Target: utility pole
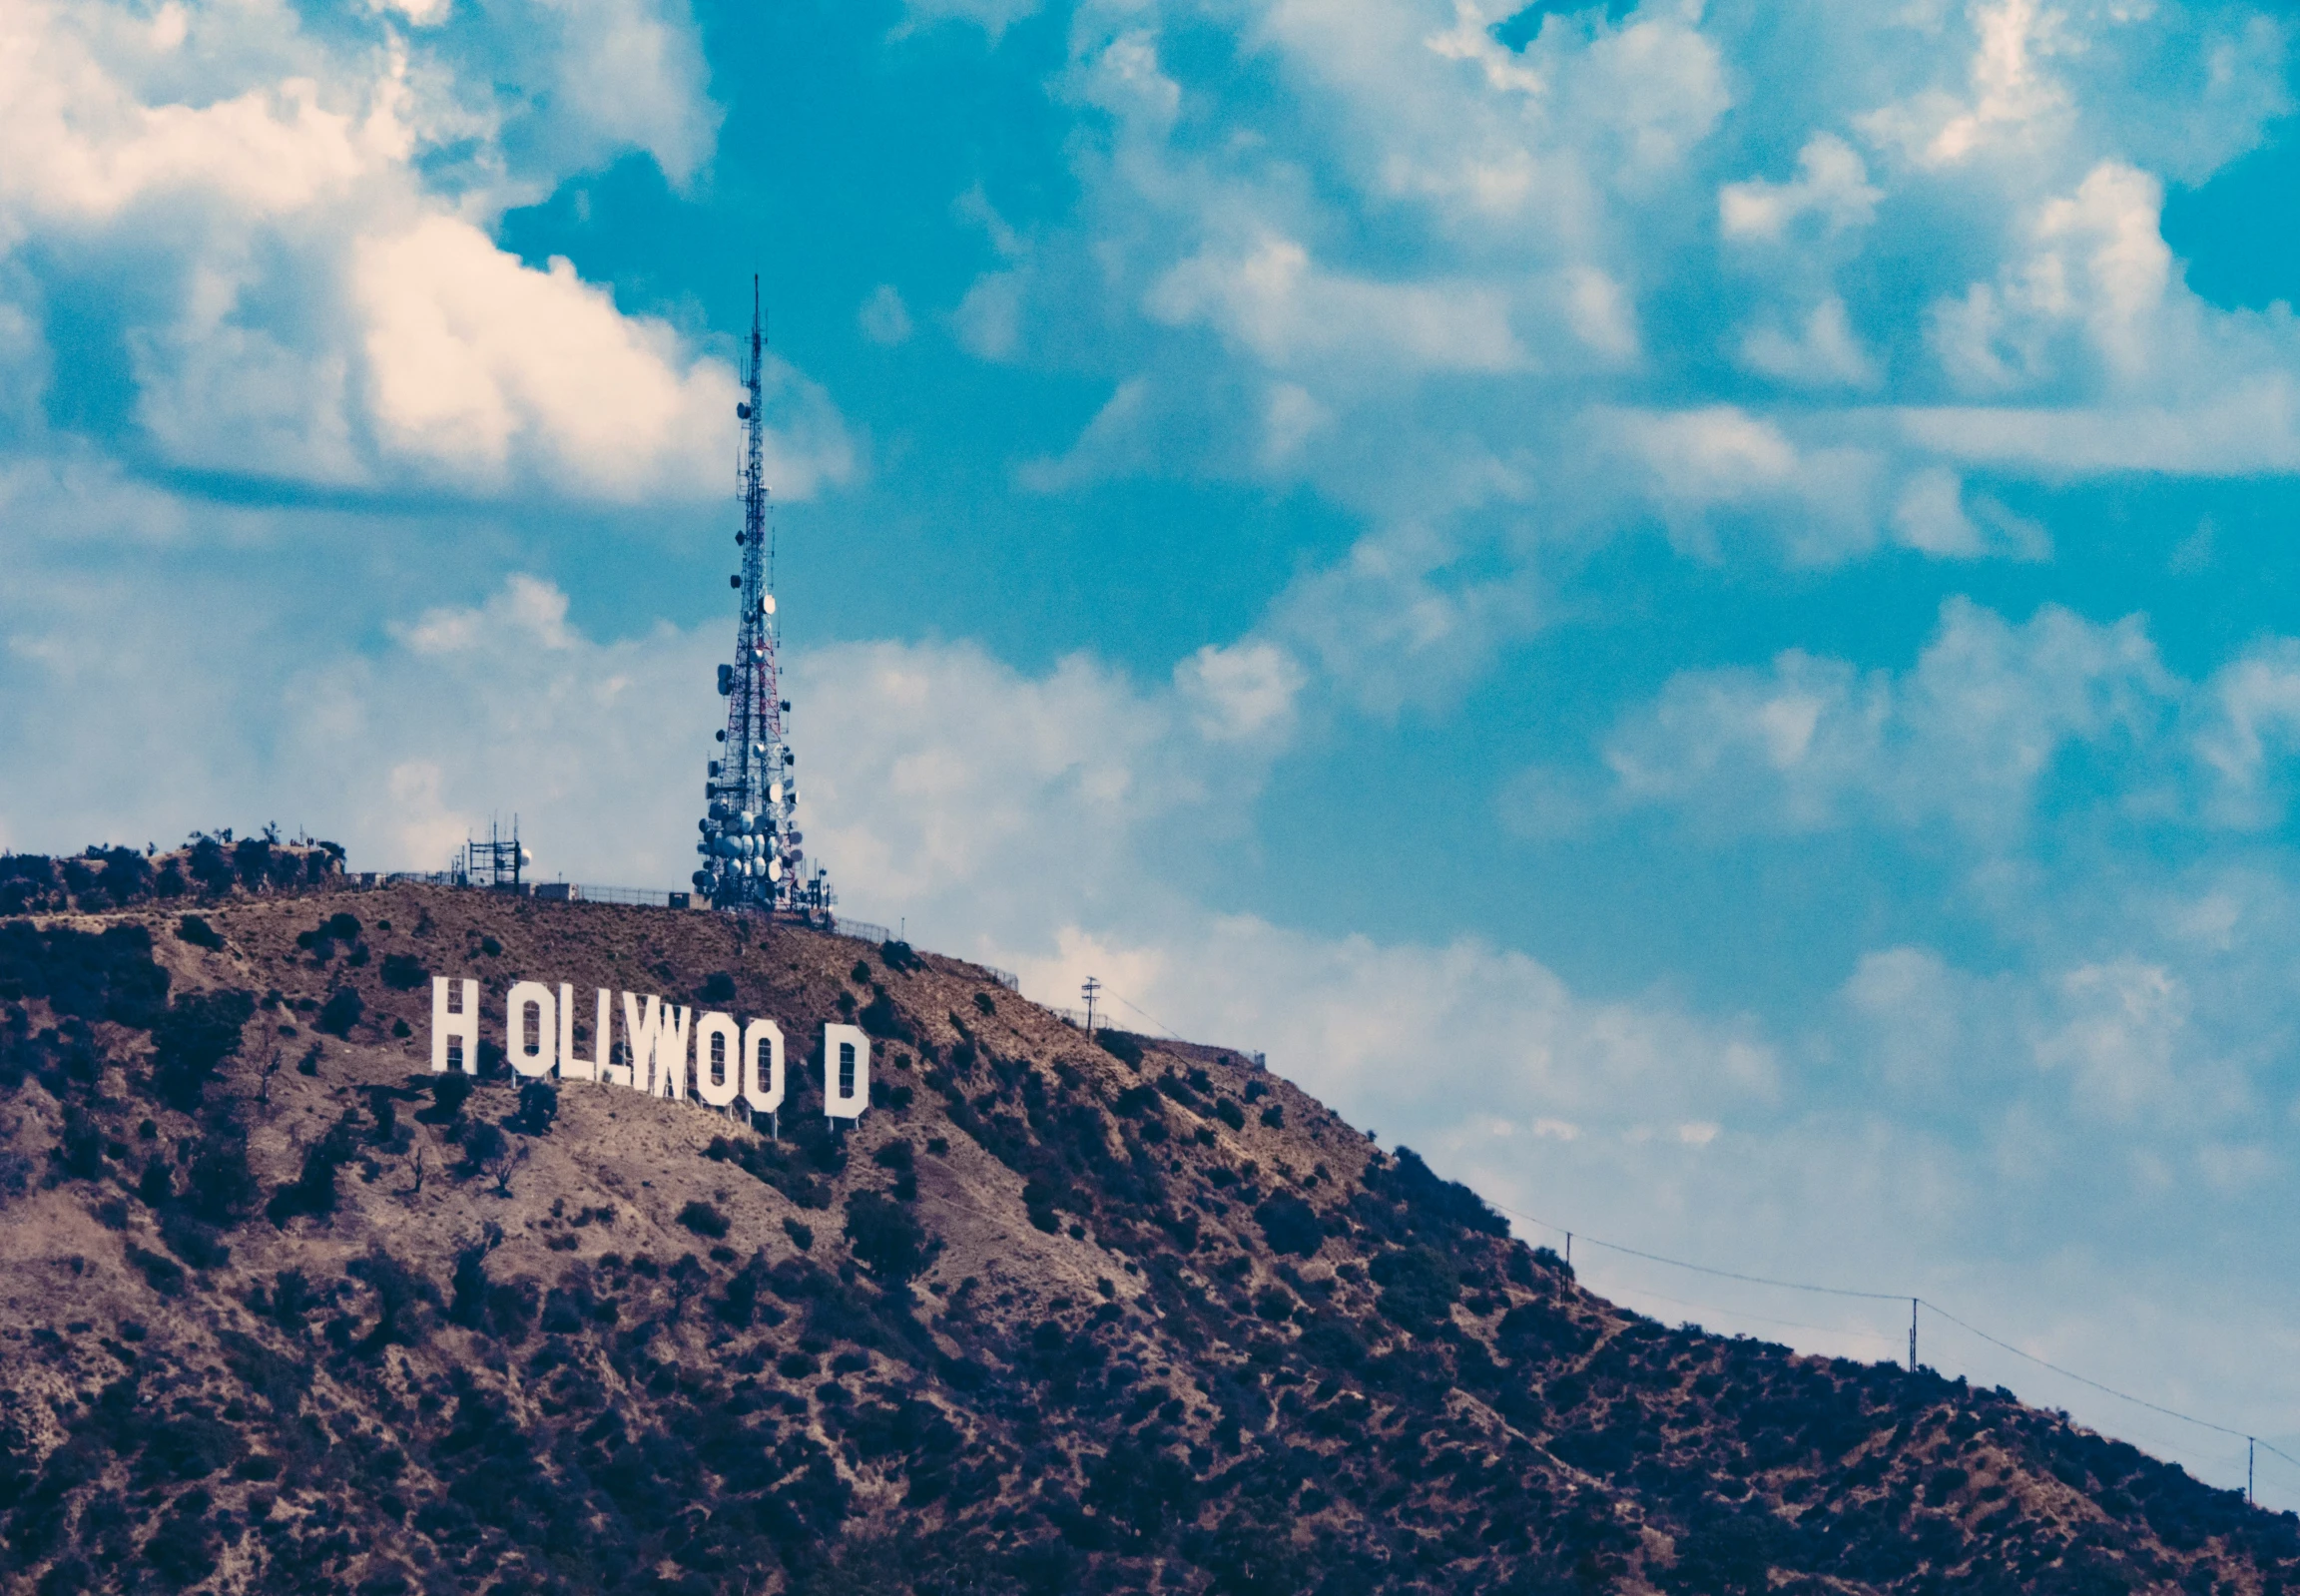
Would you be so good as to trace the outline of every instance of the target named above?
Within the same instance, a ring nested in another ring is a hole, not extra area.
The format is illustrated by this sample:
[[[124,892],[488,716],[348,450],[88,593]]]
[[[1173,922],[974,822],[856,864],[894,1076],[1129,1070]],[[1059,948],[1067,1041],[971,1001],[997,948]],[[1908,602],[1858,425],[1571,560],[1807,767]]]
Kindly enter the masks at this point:
[[[1909,1369],[1914,1374],[1918,1368],[1918,1322],[1919,1300],[1913,1296],[1909,1342]]]
[[[1086,1035],[1090,1040],[1094,1033],[1094,1007],[1097,996],[1101,990],[1101,983],[1094,977],[1090,975],[1081,986],[1086,1008]]]
[[[2247,1436],[2247,1482],[2246,1497],[2247,1505],[2256,1505],[2254,1494],[2254,1475],[2256,1442],[2255,1438]]]

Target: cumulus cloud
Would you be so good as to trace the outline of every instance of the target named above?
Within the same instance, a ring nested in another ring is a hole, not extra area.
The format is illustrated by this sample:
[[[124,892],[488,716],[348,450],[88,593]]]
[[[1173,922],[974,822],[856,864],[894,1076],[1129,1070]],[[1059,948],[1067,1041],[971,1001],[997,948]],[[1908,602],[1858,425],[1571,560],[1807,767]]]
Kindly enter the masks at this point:
[[[1801,326],[1792,333],[1770,322],[1750,328],[1740,342],[1740,359],[1750,369],[1781,380],[1806,385],[1869,388],[1880,380],[1876,365],[1852,329],[1843,300],[1831,294],[1814,307]]]
[[[1234,252],[1209,250],[1172,267],[1152,288],[1146,302],[1152,314],[1170,323],[1207,322],[1274,368],[1285,368],[1373,356],[1415,370],[1507,371],[1525,359],[1512,330],[1507,299],[1495,288],[1475,283],[1385,283],[1318,268],[1303,245],[1281,237],[1264,237]]]
[[[1518,560],[1660,523],[1691,558],[1829,566],[1906,548],[1938,559],[2048,558],[2053,532],[1964,481],[1973,466],[2045,479],[2134,468],[2214,475],[2283,468],[2300,456],[2290,394],[2300,349],[2287,324],[2217,312],[2190,294],[2158,227],[2164,170],[2131,153],[2186,126],[2225,160],[2266,127],[2283,33],[2262,20],[2008,1],[1804,17],[1797,50],[1732,14],[1668,6],[1551,19],[1523,38],[1488,5],[1387,1],[1342,9],[1250,4],[1234,20],[1265,72],[1246,85],[1172,42],[1198,22],[1160,4],[1082,9],[1051,89],[1074,118],[1067,152],[1078,202],[1016,230],[972,196],[995,254],[952,320],[964,346],[1003,363],[1101,361],[1110,401],[1069,450],[1026,463],[1017,480],[1044,491],[1133,476],[1244,477],[1304,485],[1367,519],[1376,546],[1408,521],[1440,542]],[[1491,524],[1539,495],[1547,539],[1498,537]],[[1356,551],[1300,586],[1361,590],[1367,569]],[[1794,83],[1793,98],[1735,99],[1741,81]],[[1422,602],[1403,567],[1395,608]]]
[[[2001,846],[2022,834],[2058,762],[2076,747],[2141,749],[2166,725],[2180,692],[2137,617],[2102,626],[2051,605],[2017,625],[1960,598],[1943,606],[1939,626],[1912,669],[1896,677],[1791,650],[1767,669],[1684,672],[1672,678],[1652,705],[1627,719],[1606,745],[1605,759],[1626,800],[1683,805],[1709,825],[1810,831],[1861,821],[1898,826],[1949,824],[1987,845]]]
[[[1273,607],[1271,627],[1298,656],[1317,663],[1328,686],[1376,715],[1393,718],[1409,705],[1438,703],[1472,680],[1502,640],[1531,630],[1540,613],[1536,587],[1523,571],[1497,575],[1463,567],[1462,550],[1431,526],[1406,521],[1360,539],[1342,562],[1294,581]]]
[[[858,313],[858,322],[866,337],[882,346],[892,346],[907,340],[913,329],[907,306],[898,290],[892,284],[880,283],[865,298]]]
[[[1663,513],[1682,547],[1716,559],[1738,527],[1760,526],[1764,537],[1797,565],[1830,565],[1867,553],[1878,541],[1877,496],[1887,460],[1873,448],[1843,443],[1801,444],[1778,422],[1737,405],[1713,405],[1679,412],[1618,412],[1599,418],[1606,441],[1633,463],[1647,499]]]
[[[1677,672],[1651,701],[1624,714],[1602,745],[1609,793],[1577,769],[1538,765],[1515,777],[1500,799],[1504,820],[1528,837],[1569,834],[1619,806],[1667,805],[1711,830],[1804,833],[1854,826],[1912,829],[1948,826],[1992,854],[2025,842],[2056,801],[2051,786],[2073,761],[2117,771],[2107,801],[2146,825],[2257,831],[2283,824],[2300,786],[2300,641],[2272,637],[2245,648],[2196,681],[2167,669],[2140,616],[2100,624],[2050,604],[2017,623],[1961,597],[1943,604],[1936,629],[1911,667],[1896,673],[1788,649],[1766,666]],[[2223,895],[2216,908],[2179,911],[2182,922],[2213,936],[2235,910]]]
[[[2149,370],[2171,272],[2171,255],[2160,236],[2161,187],[2155,179],[2120,163],[2108,162],[2096,167],[2071,194],[2051,198],[2039,207],[2029,227],[2034,251],[2017,264],[2008,264],[1997,283],[1974,283],[1961,298],[1942,301],[1933,309],[1931,338],[1951,376],[1973,388],[2005,388],[2051,372],[2051,342],[2057,326],[2081,327],[2110,376],[2126,382]]]
[[[1928,467],[1913,473],[1902,485],[1890,518],[1895,542],[1937,558],[1974,558],[1999,552],[2024,561],[2048,559],[2052,545],[2045,529],[1985,496],[1969,504],[1962,479],[1943,467]]]
[[[2206,809],[2217,821],[2240,828],[2255,829],[2278,824],[2290,807],[2291,758],[2300,752],[2300,642],[2278,638],[2255,646],[2221,668],[2207,686],[2206,706],[2198,717],[2194,738],[2195,753],[2208,779]]]
[[[441,26],[410,37],[384,25],[308,33],[277,8],[170,4],[150,23],[113,5],[60,10],[33,0],[0,21],[0,256],[33,234],[72,246],[17,265],[115,320],[132,366],[135,422],[163,460],[197,469],[340,487],[436,486],[487,495],[541,479],[562,494],[611,500],[691,493],[733,444],[733,373],[662,321],[628,315],[565,260],[536,270],[496,246],[486,227],[503,206],[544,193],[566,171],[637,148],[683,182],[709,153],[714,127],[692,21],[676,0],[533,8],[526,31],[490,14],[451,27],[421,8],[407,19]],[[853,452],[828,400],[784,368],[776,385],[776,455],[785,492],[801,496],[853,469]],[[0,353],[45,364],[29,324]]]
[[[737,385],[730,369],[716,361],[687,364],[669,326],[623,316],[606,290],[583,282],[563,257],[536,272],[497,248],[480,230],[452,217],[431,217],[398,235],[364,238],[353,248],[352,294],[364,322],[363,351],[371,382],[373,422],[385,448],[461,480],[497,485],[517,453],[527,454],[541,474],[590,494],[624,500],[674,485],[710,484],[735,446]],[[824,471],[843,476],[850,462],[837,448],[828,460],[802,454],[782,460],[786,491],[807,497]]]
[[[1281,740],[1293,722],[1296,701],[1305,684],[1305,672],[1289,652],[1267,642],[1249,642],[1226,648],[1207,645],[1175,667],[1175,682],[1183,701],[1192,707],[1200,733],[1211,742],[1226,744],[1255,739]]]
[[[1869,183],[1866,166],[1857,152],[1840,137],[1823,132],[1812,137],[1798,153],[1798,176],[1781,184],[1758,179],[1726,185],[1719,193],[1719,222],[1724,235],[1731,240],[1779,241],[1803,217],[1812,216],[1831,231],[1868,225],[1883,194]]]

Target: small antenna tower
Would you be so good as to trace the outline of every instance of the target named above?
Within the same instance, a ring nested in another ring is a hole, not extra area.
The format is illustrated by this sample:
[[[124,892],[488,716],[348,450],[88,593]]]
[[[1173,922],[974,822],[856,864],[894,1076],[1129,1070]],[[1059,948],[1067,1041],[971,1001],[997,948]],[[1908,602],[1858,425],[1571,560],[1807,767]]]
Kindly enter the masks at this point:
[[[498,820],[491,816],[488,839],[468,838],[460,854],[451,864],[451,874],[461,885],[518,890],[523,881],[523,867],[532,860],[532,855],[523,849],[519,838],[518,819],[515,813],[509,836],[503,834]]]
[[[692,882],[716,906],[831,924],[834,897],[827,874],[818,866],[811,879],[803,878],[803,834],[796,826],[796,753],[789,747],[786,719],[792,709],[780,685],[780,627],[774,590],[773,539],[764,466],[763,380],[765,323],[755,275],[754,318],[743,373],[746,395],[736,412],[746,425],[741,473],[744,525],[736,535],[742,569],[729,579],[741,605],[734,663],[718,666],[718,691],[727,701],[726,725],[717,735],[723,754],[708,763],[705,815],[699,822],[701,863]]]

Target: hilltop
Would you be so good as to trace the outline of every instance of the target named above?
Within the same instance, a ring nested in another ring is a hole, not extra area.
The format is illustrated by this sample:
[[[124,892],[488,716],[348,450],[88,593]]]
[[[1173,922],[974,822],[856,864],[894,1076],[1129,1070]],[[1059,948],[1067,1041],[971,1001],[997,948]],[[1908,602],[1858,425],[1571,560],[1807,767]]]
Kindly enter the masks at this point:
[[[334,855],[304,850],[212,878],[71,883],[46,862],[0,930],[0,1561],[18,1588],[428,1591],[1625,1593],[2139,1591],[2280,1596],[2300,1568],[2300,1525],[1996,1390],[1656,1324],[1585,1293],[1561,1259],[1515,1242],[1492,1210],[1403,1149],[1391,1156],[1292,1085],[1221,1049],[1080,1032],[959,960],[712,914],[523,899],[432,887],[334,890]],[[481,978],[497,1036],[505,985],[521,977],[649,993],[781,1021],[793,1051],[780,1141],[726,1115],[609,1086],[429,1074],[430,975]],[[848,1135],[826,1128],[815,1048],[824,1021],[853,1019],[876,1037],[869,1111]]]

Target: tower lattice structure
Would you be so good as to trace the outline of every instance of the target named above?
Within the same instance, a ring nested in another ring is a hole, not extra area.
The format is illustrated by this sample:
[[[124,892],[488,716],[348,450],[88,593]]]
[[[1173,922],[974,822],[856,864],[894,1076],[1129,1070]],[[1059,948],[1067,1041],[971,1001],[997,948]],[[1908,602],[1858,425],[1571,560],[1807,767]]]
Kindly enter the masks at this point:
[[[755,311],[743,375],[746,395],[737,412],[746,425],[741,481],[745,524],[736,536],[742,569],[729,580],[741,603],[734,662],[718,666],[718,690],[728,703],[720,758],[709,761],[695,887],[716,906],[829,922],[834,898],[824,870],[805,877],[803,834],[797,827],[796,752],[789,745],[787,719],[793,706],[783,696],[779,664],[780,624],[774,587],[774,549],[764,457],[763,399],[765,332],[755,281]]]

